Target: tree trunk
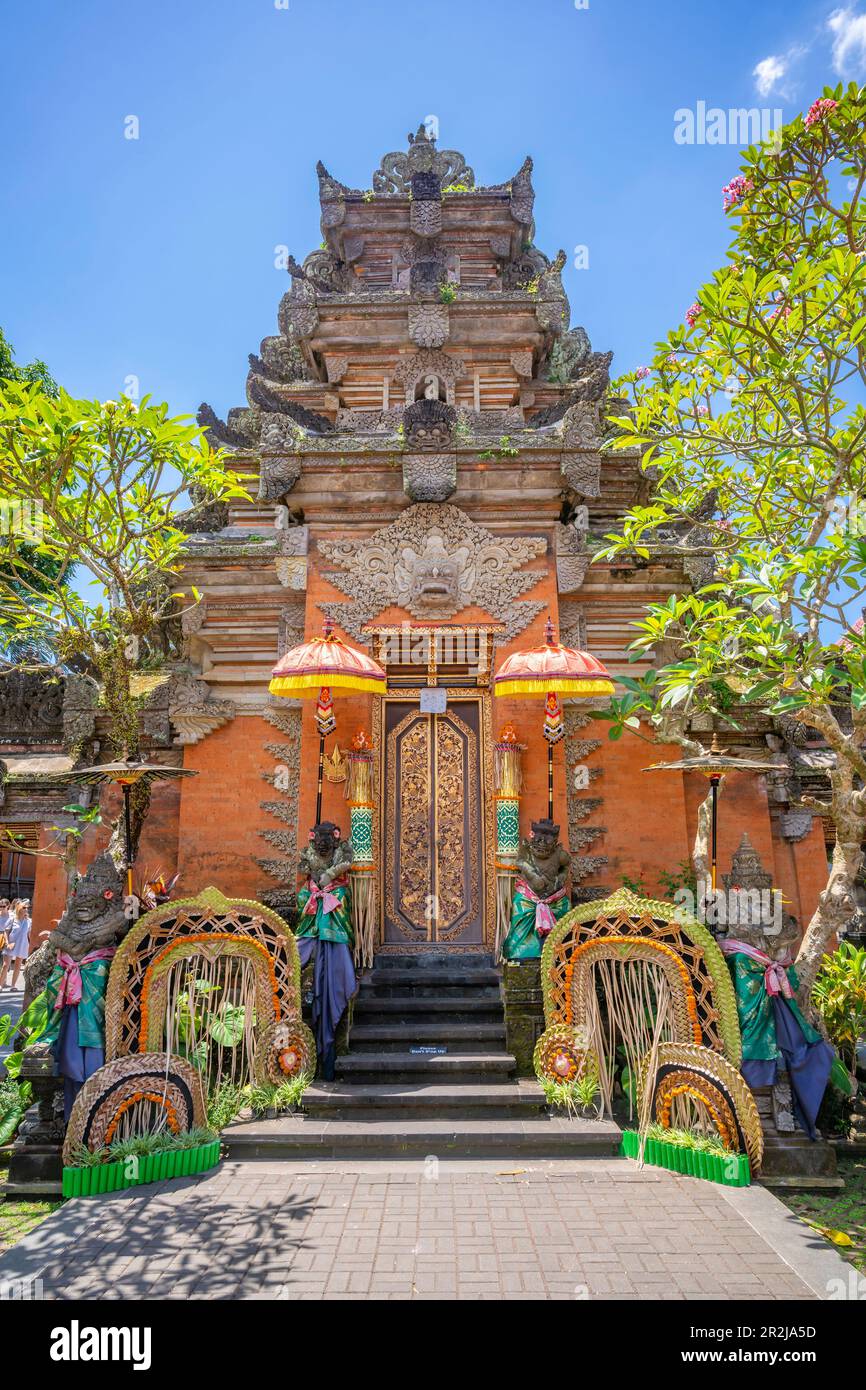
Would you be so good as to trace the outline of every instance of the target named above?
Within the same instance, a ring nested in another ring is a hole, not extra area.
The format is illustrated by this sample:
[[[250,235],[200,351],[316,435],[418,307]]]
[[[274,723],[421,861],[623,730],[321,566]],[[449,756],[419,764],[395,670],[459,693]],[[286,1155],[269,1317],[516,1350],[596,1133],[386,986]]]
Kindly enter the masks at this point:
[[[846,928],[855,910],[854,887],[863,862],[861,846],[866,832],[866,820],[861,793],[853,789],[851,770],[839,759],[839,765],[830,773],[832,789],[832,814],[836,829],[836,840],[827,885],[819,897],[818,904],[805,932],[796,961],[796,968],[800,981],[799,1002],[802,1009],[812,1015],[811,994],[822,958],[834,944],[834,937]]]
[[[712,792],[710,791],[698,809],[696,832],[692,852],[692,861],[698,885],[703,881],[709,884],[711,872],[711,835],[712,813]]]

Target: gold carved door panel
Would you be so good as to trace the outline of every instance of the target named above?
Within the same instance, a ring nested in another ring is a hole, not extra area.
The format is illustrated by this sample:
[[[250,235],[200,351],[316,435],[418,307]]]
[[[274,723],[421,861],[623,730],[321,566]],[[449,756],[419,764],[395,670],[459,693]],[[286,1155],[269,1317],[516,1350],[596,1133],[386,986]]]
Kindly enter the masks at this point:
[[[481,712],[478,700],[454,701],[443,714],[422,714],[416,701],[386,701],[384,715],[384,781],[383,832],[385,944],[482,945],[484,937],[484,827],[481,764]]]

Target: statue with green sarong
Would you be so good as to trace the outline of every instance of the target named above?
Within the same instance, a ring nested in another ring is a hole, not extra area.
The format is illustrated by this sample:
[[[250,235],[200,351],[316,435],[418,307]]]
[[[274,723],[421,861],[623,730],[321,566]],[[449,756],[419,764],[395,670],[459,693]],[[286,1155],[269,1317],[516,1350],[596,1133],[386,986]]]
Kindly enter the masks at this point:
[[[565,885],[570,868],[570,855],[559,843],[559,826],[547,818],[532,823],[530,839],[521,841],[516,861],[517,875],[511,912],[510,927],[503,948],[504,958],[510,960],[525,960],[540,957],[544,940],[557,921],[569,908],[570,904]]]
[[[310,833],[310,842],[301,855],[299,870],[306,880],[297,895],[298,917],[295,932],[302,969],[313,960],[313,1024],[322,1074],[325,1080],[334,1080],[336,1055],[335,1046],[336,1030],[348,1003],[357,990],[352,953],[354,934],[351,915],[351,894],[349,872],[353,859],[352,845],[343,841],[339,827],[330,822],[320,822]]]
[[[300,856],[299,870],[306,882],[298,892],[299,917],[295,935],[299,939],[310,938],[352,946],[353,940],[348,873],[354,857],[351,844],[343,842],[339,828],[331,822],[322,822],[313,828],[309,844]]]

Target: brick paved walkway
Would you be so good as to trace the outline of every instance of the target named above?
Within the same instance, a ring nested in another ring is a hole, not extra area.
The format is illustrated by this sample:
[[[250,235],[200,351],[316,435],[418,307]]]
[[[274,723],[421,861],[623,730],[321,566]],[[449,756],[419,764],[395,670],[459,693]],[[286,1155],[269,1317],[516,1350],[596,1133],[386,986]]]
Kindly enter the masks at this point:
[[[764,1189],[733,1190],[616,1160],[553,1160],[526,1167],[492,1162],[350,1164],[225,1163],[209,1175],[68,1203],[0,1262],[0,1279],[41,1278],[45,1298],[305,1298],[523,1298],[804,1299],[825,1296],[828,1279],[846,1276],[847,1266]]]

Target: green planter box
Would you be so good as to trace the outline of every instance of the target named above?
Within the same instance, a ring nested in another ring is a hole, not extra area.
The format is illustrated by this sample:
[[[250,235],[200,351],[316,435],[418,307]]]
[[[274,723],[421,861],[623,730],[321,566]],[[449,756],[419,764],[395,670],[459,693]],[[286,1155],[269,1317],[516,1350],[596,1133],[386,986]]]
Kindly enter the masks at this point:
[[[750,1186],[751,1178],[748,1155],[731,1153],[724,1156],[700,1151],[673,1144],[647,1139],[644,1146],[643,1160],[647,1164],[736,1187]],[[631,1158],[637,1158],[640,1150],[640,1138],[638,1132],[627,1130],[622,1133],[620,1153]]]
[[[220,1159],[220,1139],[194,1148],[168,1150],[139,1158],[137,1176],[131,1177],[126,1176],[126,1161],[100,1164],[90,1167],[64,1167],[62,1177],[62,1194],[64,1198],[102,1194],[149,1183],[205,1171],[215,1166]]]

